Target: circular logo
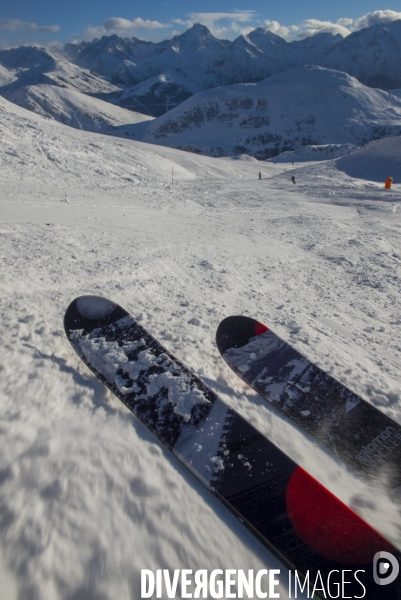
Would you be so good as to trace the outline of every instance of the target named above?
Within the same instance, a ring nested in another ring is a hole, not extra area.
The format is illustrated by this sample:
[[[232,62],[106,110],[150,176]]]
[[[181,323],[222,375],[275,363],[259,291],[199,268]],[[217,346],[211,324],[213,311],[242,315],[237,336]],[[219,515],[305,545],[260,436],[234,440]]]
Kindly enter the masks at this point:
[[[387,585],[395,581],[399,573],[399,563],[397,559],[390,553],[385,551],[381,551],[375,554],[373,564],[373,577],[376,584],[381,585]]]

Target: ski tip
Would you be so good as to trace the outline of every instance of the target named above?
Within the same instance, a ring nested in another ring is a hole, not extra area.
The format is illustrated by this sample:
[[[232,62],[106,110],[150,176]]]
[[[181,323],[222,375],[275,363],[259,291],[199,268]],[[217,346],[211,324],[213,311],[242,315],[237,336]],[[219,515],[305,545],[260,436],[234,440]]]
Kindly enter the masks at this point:
[[[264,333],[268,331],[268,327],[262,323],[249,317],[243,316],[229,316],[222,321],[219,325],[216,332],[216,343],[219,351],[222,355],[231,348],[239,348],[247,344],[251,338]]]
[[[256,336],[261,335],[269,330],[269,328],[261,322],[255,321],[254,327],[254,331],[256,335]]]
[[[127,315],[126,311],[113,302],[105,298],[97,296],[85,295],[74,299],[67,309],[64,318],[64,328],[68,337],[70,332],[79,329],[87,332],[99,327],[112,323]]]

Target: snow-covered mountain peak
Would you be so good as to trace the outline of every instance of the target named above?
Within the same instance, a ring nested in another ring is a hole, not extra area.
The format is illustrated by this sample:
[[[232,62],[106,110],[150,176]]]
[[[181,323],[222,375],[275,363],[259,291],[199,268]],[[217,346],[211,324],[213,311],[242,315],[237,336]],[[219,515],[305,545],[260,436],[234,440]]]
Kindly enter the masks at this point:
[[[56,57],[50,51],[43,47],[37,46],[21,46],[19,47],[0,51],[0,63],[5,67],[9,69],[29,69],[42,68],[43,70],[51,68],[56,63]]]
[[[247,40],[261,50],[265,52],[272,47],[276,47],[280,48],[286,45],[286,41],[284,39],[263,27],[259,27],[245,36]]]
[[[366,85],[384,89],[401,88],[401,20],[385,24],[378,24],[362,29],[351,34],[330,48],[325,55],[323,61],[326,66],[345,71]]]
[[[192,27],[182,34],[175,36],[169,43],[170,47],[178,47],[182,53],[186,55],[193,60],[204,61],[207,56],[217,58],[219,52],[230,44],[230,42],[216,38],[205,25],[195,24]],[[162,50],[164,43],[160,43],[160,49]]]
[[[91,60],[96,59],[104,54],[106,54],[123,59],[132,55],[132,47],[137,41],[135,37],[131,40],[122,38],[115,34],[108,36],[104,36],[84,48],[80,54],[80,60]]]
[[[401,46],[401,19],[387,23],[379,23],[359,30],[353,33],[352,35],[354,39],[359,39],[363,38],[365,40],[371,39],[371,41],[378,40],[391,39],[395,40],[397,44]]]
[[[210,39],[217,40],[206,26],[199,23],[195,23],[194,25],[185,32],[179,36],[176,37],[188,40],[192,39],[197,40],[203,40]]]
[[[116,93],[119,89],[102,76],[83,68],[73,63],[65,56],[41,47],[22,46],[18,48],[0,51],[0,76],[3,83],[1,93],[6,96],[10,92],[28,86],[40,84],[48,84],[80,91],[91,95]]]

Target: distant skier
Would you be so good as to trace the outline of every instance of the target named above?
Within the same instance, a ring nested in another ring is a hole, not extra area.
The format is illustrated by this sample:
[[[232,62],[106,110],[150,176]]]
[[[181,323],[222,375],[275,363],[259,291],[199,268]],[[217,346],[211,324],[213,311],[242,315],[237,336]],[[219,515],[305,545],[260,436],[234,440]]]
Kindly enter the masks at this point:
[[[391,189],[391,184],[392,186],[393,179],[392,177],[388,177],[385,182],[385,189]]]
[[[294,175],[293,177],[292,175],[291,180],[293,184],[296,184],[296,181]]]
[[[261,178],[261,173],[259,170],[259,180],[261,180],[262,176]]]

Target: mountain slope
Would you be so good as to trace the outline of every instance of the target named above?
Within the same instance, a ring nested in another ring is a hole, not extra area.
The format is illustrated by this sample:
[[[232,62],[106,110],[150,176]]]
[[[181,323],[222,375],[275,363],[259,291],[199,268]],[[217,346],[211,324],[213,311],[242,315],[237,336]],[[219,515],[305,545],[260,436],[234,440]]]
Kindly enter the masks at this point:
[[[335,47],[340,46],[345,39],[339,34],[334,35],[330,33],[319,33],[301,40],[296,40],[285,44],[281,49],[282,62],[286,65],[286,69],[311,64],[328,67],[326,57]],[[333,67],[337,70],[346,71],[343,68]],[[349,49],[352,53],[352,48]]]
[[[168,69],[162,73],[137,84],[126,89],[122,92],[118,101],[119,105],[126,108],[155,116],[159,116],[167,112],[180,104],[195,93],[199,92],[199,85],[190,80],[179,71],[172,69]]]
[[[6,95],[7,99],[22,107],[41,115],[78,129],[111,135],[129,137],[134,137],[133,125],[154,118],[128,110],[74,90],[46,84],[37,84],[9,91]]]
[[[36,114],[25,108],[21,107],[14,103],[0,96],[0,109],[1,113],[6,114],[6,113],[32,121],[41,123],[43,126],[43,121],[47,118],[40,115]]]
[[[373,139],[391,135],[401,135],[401,99],[380,90],[374,90],[359,83],[355,78],[340,72],[319,67],[304,67],[276,75],[256,84],[242,84],[211,90],[197,94],[169,113],[147,124],[142,137],[144,141],[181,148],[211,155],[229,155],[237,153],[247,153],[259,158],[268,158],[284,151],[295,150],[308,144],[350,144],[361,145]]]

